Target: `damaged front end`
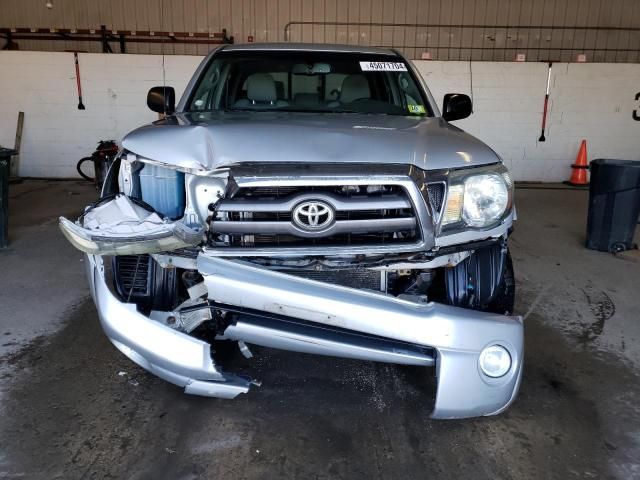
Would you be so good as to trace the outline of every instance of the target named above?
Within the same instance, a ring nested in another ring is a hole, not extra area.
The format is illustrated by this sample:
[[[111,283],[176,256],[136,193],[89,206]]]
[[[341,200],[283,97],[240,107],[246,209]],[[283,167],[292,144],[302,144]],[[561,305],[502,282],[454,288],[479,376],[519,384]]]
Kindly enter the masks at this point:
[[[497,224],[455,244],[439,234],[440,223],[447,210],[447,176],[428,175],[414,167],[380,166],[360,171],[351,167],[296,168],[292,166],[241,166],[215,170],[166,165],[125,152],[111,169],[100,201],[89,207],[75,223],[61,217],[60,228],[73,245],[87,254],[87,275],[103,329],[117,348],[140,366],[194,394],[230,399],[247,391],[254,381],[222,370],[212,355],[216,342],[235,341],[248,356],[247,344],[314,354],[435,368],[438,383],[433,418],[460,418],[500,413],[515,399],[522,373],[523,327],[520,317],[490,313],[503,286],[502,272],[509,267],[506,239],[513,215],[510,211]],[[325,227],[313,229],[322,221],[322,208],[329,208],[332,216]]]
[[[152,253],[175,250],[181,248],[198,245],[202,240],[203,232],[201,228],[188,226],[180,222],[166,222],[157,213],[150,211],[148,206],[144,206],[124,195],[117,195],[103,199],[84,214],[79,221],[83,226],[63,218],[60,219],[60,226],[64,235],[76,248],[87,253],[99,255],[128,255]]]

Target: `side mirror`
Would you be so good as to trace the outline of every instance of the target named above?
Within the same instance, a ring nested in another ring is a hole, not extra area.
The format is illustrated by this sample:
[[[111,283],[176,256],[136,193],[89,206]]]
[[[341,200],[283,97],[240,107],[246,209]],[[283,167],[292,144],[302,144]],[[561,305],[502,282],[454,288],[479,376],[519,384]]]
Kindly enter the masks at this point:
[[[163,114],[170,115],[174,113],[175,109],[175,91],[173,87],[165,86],[157,86],[150,89],[147,96],[147,105],[152,111]]]
[[[472,102],[469,96],[464,94],[449,93],[444,96],[443,105],[443,117],[446,121],[450,121],[462,119],[469,117],[472,112]]]

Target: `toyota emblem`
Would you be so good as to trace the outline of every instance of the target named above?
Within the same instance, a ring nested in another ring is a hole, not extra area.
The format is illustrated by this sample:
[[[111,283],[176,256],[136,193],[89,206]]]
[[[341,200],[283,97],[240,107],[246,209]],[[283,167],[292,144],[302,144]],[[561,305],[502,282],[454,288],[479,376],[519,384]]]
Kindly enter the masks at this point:
[[[294,208],[292,216],[293,222],[296,226],[303,230],[310,231],[319,231],[325,229],[333,223],[335,215],[334,210],[330,205],[322,201],[317,201],[306,201],[299,204]]]

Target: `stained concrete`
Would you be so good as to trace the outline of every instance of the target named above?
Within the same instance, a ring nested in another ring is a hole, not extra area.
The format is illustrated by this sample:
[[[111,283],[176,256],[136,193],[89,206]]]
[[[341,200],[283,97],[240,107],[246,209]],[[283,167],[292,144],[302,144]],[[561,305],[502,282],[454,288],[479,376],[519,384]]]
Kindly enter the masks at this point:
[[[616,257],[583,249],[587,196],[584,191],[522,189],[516,192],[519,218],[511,243],[517,278],[517,312],[526,316],[526,364],[521,393],[513,406],[501,416],[459,421],[430,421],[427,410],[434,387],[432,376],[422,369],[308,356],[255,348],[251,362],[231,352],[224,359],[237,361],[239,370],[262,380],[264,385],[232,401],[185,396],[181,390],[143,372],[119,353],[102,334],[83,280],[81,256],[65,243],[55,224],[56,215],[78,213],[94,192],[81,182],[28,182],[12,187],[12,248],[0,253],[1,327],[3,346],[1,386],[4,392],[0,415],[0,478],[59,479],[89,478],[176,479],[217,478],[259,479],[282,478],[346,479],[361,478],[559,478],[640,478],[640,328],[639,307],[640,257],[635,251]]]
[[[31,180],[10,185],[10,206],[9,247],[0,251],[0,340],[0,356],[17,353],[24,343],[38,336],[49,333],[60,327],[65,317],[64,313],[88,295],[82,264],[82,255],[65,240],[57,227],[58,217],[62,215],[76,217],[84,206],[96,200],[98,193],[88,182]]]

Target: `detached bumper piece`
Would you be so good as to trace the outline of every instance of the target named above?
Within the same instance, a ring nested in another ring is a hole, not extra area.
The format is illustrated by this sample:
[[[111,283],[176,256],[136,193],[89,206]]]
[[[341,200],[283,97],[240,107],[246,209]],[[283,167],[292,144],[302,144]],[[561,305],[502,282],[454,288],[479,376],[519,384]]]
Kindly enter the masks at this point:
[[[429,348],[435,350],[435,361],[438,384],[433,418],[462,418],[497,414],[507,408],[517,395],[522,373],[523,347],[523,326],[521,318],[491,314],[433,303],[421,304],[377,293],[343,287],[291,276],[242,262],[232,261],[200,255],[197,263],[208,290],[210,300],[256,311],[302,320],[318,328],[322,327],[373,336],[391,343],[396,342]],[[326,347],[331,337],[326,335],[310,337],[308,328],[302,331],[267,322],[248,321],[240,318],[237,323],[228,328],[229,337],[237,340],[300,351],[311,348],[316,354]],[[484,350],[495,345],[502,347],[509,354],[510,362],[507,372],[498,378],[489,377],[481,370],[480,357]],[[406,349],[399,352],[394,363],[430,365],[430,356]],[[281,330],[277,335],[263,335],[270,330]],[[398,361],[404,355],[407,361]]]
[[[103,204],[87,210],[81,218],[82,225],[70,221],[63,217],[59,218],[59,225],[66,238],[77,248],[85,253],[97,255],[130,255],[163,252],[196,245],[202,241],[202,230],[191,228],[178,221],[168,222],[160,218],[158,214],[145,209],[124,195],[117,195],[114,199]]]
[[[167,327],[139,313],[135,304],[121,302],[110,290],[105,281],[102,257],[88,255],[86,264],[92,294],[96,304],[101,324],[107,336],[118,349],[141,367],[169,382],[185,388],[186,393],[230,399],[248,391],[250,382],[243,378],[222,372],[216,368],[212,358],[209,344],[190,336]]]

